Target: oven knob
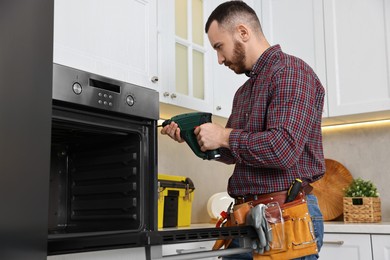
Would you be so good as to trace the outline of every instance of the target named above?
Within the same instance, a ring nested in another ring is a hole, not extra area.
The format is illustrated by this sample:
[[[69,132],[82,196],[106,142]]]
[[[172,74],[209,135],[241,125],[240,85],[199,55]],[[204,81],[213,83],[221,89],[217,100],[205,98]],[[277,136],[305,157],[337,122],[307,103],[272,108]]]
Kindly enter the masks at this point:
[[[78,95],[81,94],[82,90],[82,87],[80,83],[76,82],[74,84],[73,82],[72,88],[74,93]]]
[[[134,97],[132,95],[128,95],[126,99],[126,101],[129,106],[133,106],[135,102]]]

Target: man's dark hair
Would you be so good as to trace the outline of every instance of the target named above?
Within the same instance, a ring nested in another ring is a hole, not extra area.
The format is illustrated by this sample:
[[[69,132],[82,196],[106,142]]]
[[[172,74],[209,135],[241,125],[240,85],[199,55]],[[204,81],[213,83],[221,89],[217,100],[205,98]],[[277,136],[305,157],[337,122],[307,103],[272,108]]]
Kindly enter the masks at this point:
[[[258,18],[255,11],[243,1],[229,1],[219,5],[211,14],[208,19],[205,26],[205,32],[208,33],[209,27],[213,21],[217,21],[219,25],[224,27],[229,30],[233,30],[236,23],[240,18],[241,22],[245,22],[250,25],[253,29],[257,29],[261,31],[261,26]]]

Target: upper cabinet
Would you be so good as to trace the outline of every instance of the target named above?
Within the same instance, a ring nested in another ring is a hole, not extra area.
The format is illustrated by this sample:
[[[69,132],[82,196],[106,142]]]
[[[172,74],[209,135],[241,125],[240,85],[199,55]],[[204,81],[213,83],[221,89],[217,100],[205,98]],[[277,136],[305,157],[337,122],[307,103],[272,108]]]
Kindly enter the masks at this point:
[[[385,0],[312,0],[299,0],[295,1],[281,0],[263,0],[258,3],[257,10],[260,10],[264,33],[271,44],[281,44],[282,49],[286,52],[301,58],[309,64],[317,74],[327,91],[324,109],[324,117],[334,117],[355,115],[352,120],[359,121],[359,115],[373,112],[390,111],[390,2]]]
[[[157,71],[157,19],[156,0],[118,0],[114,1],[104,0],[99,1],[91,0],[55,0],[54,21],[54,62],[138,85],[145,87],[157,89],[158,76]]]
[[[208,54],[208,58],[211,59],[210,64],[211,62],[212,81],[209,83],[212,84],[213,93],[212,108],[212,113],[215,115],[227,118],[231,114],[232,104],[233,99],[236,91],[243,85],[248,78],[244,73],[239,75],[227,67],[218,63],[217,55],[216,51],[212,49],[208,40],[207,39],[207,43],[211,50]],[[215,0],[211,1],[204,1],[205,6],[206,10],[206,20],[213,10],[220,4],[227,1],[223,0]],[[252,7],[254,7],[254,0],[245,0],[246,3]]]
[[[381,111],[390,109],[390,4],[389,0],[325,0],[324,5],[326,55],[329,102],[329,116],[339,116]]]
[[[322,0],[297,0],[293,1],[285,0],[263,0],[256,3],[255,9],[258,13],[261,20],[263,32],[271,45],[279,44],[284,52],[300,58],[310,65],[319,77],[324,87],[327,87],[326,67],[325,56],[325,47]],[[328,109],[327,106],[327,95],[325,99],[323,116],[327,116]]]
[[[236,91],[247,79],[245,75],[237,75],[232,71],[218,63],[216,53],[212,48],[204,31],[205,22],[214,8],[225,0],[204,1],[200,0],[118,0],[114,2],[107,0],[55,0],[54,33],[54,62],[131,83],[158,90],[161,102],[199,111],[209,112],[227,118],[231,111],[233,97]],[[390,111],[390,2],[386,0],[246,0],[256,11],[260,18],[264,33],[271,45],[280,44],[283,51],[303,59],[314,69],[326,89],[326,96],[323,116],[336,118],[340,116],[369,114],[373,112]]]
[[[211,112],[212,106],[212,89],[209,83],[211,81],[210,64],[207,58],[207,54],[210,50],[207,38],[204,32],[205,16],[204,1],[200,0],[166,0],[164,1],[158,1],[158,62],[160,101],[165,103],[172,104],[196,110]]]
[[[218,64],[217,55],[210,44],[207,35],[204,30],[206,21],[211,13],[223,0],[204,1],[200,0],[167,0],[162,3],[158,2],[158,21],[159,63],[158,61],[159,75],[160,101],[166,103],[201,111],[209,112],[222,117],[229,117],[231,110],[233,97],[236,91],[248,78],[244,75],[238,75],[226,67]],[[253,6],[253,1],[244,1]]]

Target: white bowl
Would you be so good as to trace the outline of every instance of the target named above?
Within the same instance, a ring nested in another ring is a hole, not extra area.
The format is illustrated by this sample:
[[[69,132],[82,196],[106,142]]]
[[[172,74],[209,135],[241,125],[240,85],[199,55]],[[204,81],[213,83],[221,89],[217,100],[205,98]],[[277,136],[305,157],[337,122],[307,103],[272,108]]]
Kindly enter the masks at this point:
[[[207,209],[209,216],[213,219],[218,219],[222,211],[227,211],[227,209],[232,202],[234,203],[234,199],[229,196],[227,192],[218,192],[220,193],[213,194],[209,199],[207,203]]]

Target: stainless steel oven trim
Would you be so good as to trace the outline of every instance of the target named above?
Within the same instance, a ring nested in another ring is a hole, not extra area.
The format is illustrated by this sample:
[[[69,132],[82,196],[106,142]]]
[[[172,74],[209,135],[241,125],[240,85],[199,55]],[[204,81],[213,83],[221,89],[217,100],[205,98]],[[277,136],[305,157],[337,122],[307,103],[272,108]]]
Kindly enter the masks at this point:
[[[53,99],[96,108],[107,111],[111,111],[144,118],[158,120],[159,116],[159,95],[156,90],[150,89],[99,75],[54,63],[53,66]],[[90,83],[91,79],[96,80],[109,85],[113,85],[119,89],[116,90],[105,88],[100,88]]]

